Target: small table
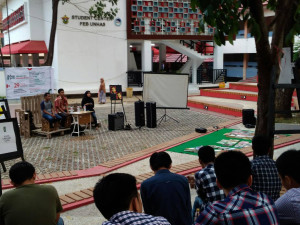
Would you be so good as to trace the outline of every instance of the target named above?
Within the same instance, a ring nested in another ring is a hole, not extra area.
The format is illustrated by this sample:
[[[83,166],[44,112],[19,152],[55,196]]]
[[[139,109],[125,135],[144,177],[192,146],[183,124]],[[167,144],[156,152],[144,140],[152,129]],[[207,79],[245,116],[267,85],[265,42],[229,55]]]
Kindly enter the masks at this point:
[[[80,125],[84,125],[89,124],[89,131],[91,131],[91,115],[92,111],[82,111],[78,112],[73,112],[69,114],[72,115],[73,119],[73,121],[74,127],[72,132],[71,135],[74,133],[80,135],[80,130],[79,127]],[[76,126],[77,124],[77,131],[75,131]],[[85,132],[83,131],[81,131],[81,132]]]

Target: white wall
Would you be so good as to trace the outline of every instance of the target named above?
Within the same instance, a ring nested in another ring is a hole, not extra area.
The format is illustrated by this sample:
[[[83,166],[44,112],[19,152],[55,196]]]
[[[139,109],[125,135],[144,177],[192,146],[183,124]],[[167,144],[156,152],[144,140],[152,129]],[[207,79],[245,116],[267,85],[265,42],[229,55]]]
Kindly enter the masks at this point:
[[[5,78],[5,74],[3,69],[0,69],[0,96],[6,96],[6,85]]]
[[[9,16],[12,13],[25,3],[25,17],[27,21],[22,23],[21,25],[19,24],[14,27],[13,26],[10,30],[10,43],[14,43],[26,40],[30,40],[31,39],[30,30],[30,17],[28,16],[29,8],[28,0],[22,0],[24,1],[16,0],[9,0],[8,3],[8,12]],[[7,17],[7,9],[5,4],[2,8],[2,20]],[[5,45],[9,44],[8,33],[7,31],[4,31],[4,45]]]
[[[85,16],[85,14],[72,5],[67,4],[59,6],[58,18],[57,37],[56,42],[57,46],[56,51],[56,56],[54,64],[58,79],[57,88],[64,88],[67,93],[84,93],[87,89],[97,93],[102,76],[106,82],[106,88],[111,84],[121,84],[124,90],[127,86],[127,50],[126,27],[126,1],[119,1],[118,6],[120,10],[117,17],[121,18],[122,22],[121,26],[115,26],[114,21],[96,21],[105,23],[105,27],[80,26],[81,20],[72,19],[72,15]],[[63,24],[61,18],[66,14],[70,19],[67,25]],[[76,5],[88,9],[90,4],[95,2],[81,4]]]
[[[43,2],[45,1],[37,0],[29,0],[29,6],[30,24],[30,39],[33,40],[44,40],[44,29],[43,10]],[[47,10],[51,11],[51,7]]]

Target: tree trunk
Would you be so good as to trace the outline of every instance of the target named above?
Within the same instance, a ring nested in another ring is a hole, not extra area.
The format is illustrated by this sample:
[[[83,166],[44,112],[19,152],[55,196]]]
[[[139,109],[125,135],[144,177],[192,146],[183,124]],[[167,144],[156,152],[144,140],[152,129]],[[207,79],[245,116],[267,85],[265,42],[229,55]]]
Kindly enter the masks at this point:
[[[260,29],[261,37],[259,38],[255,37],[256,47],[257,52],[258,74],[258,90],[257,113],[257,121],[256,126],[255,135],[268,135],[268,125],[267,121],[268,113],[269,91],[270,87],[270,81],[272,66],[271,53],[270,44],[268,38],[268,31],[266,23],[264,18],[264,14],[263,5],[261,0],[252,0],[248,2],[250,7],[250,12],[252,16],[258,24]]]
[[[276,114],[276,117],[292,118],[291,107],[291,105],[292,97],[294,89],[278,89],[276,90],[275,109],[277,111],[286,111],[290,113],[284,114]],[[295,23],[294,19],[294,15],[296,11],[297,7],[290,7],[292,8],[292,12],[286,17],[287,22],[285,23],[287,24],[284,31],[284,37],[286,37],[292,28]],[[284,40],[283,45],[285,47],[290,47],[291,51],[291,60],[293,56],[293,42],[287,43]]]
[[[58,8],[59,0],[52,0],[52,21],[50,37],[48,51],[46,62],[43,64],[46,66],[52,66],[53,60],[54,50],[55,38],[56,34],[57,20]]]

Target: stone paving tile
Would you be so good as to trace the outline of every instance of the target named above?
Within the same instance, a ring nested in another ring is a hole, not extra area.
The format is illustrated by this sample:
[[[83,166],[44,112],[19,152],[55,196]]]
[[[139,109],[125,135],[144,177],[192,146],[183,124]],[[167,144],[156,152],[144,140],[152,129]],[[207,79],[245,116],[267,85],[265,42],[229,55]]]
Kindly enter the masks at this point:
[[[139,129],[135,127],[134,114],[134,102],[124,103],[128,123],[132,125],[133,130],[111,131],[108,130],[108,122],[107,115],[111,113],[110,104],[102,105],[97,105],[96,110],[97,117],[100,121],[102,125],[98,130],[94,130],[89,134],[87,131],[85,136],[77,137],[71,137],[68,133],[63,136],[54,135],[50,140],[43,136],[36,136],[28,139],[22,138],[24,154],[26,160],[34,164],[37,173],[46,174],[57,172],[80,170],[90,168],[111,160],[151,147],[194,132],[196,127],[211,127],[230,120],[219,115],[213,115],[205,113],[188,110],[167,110],[167,114],[180,122],[179,124],[172,120],[163,121],[157,128],[151,128],[143,127]],[[12,164],[20,160],[13,160],[5,163],[8,170]],[[165,111],[161,109],[157,109],[157,118],[160,118]],[[117,105],[116,111],[122,111],[121,105]],[[2,174],[3,178],[7,178],[8,172]]]

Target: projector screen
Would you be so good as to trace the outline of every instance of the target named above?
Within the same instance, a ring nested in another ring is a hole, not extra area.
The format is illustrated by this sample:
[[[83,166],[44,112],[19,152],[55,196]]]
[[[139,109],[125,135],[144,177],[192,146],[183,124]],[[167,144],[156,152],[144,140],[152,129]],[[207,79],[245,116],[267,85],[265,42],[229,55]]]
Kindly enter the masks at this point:
[[[167,108],[182,108],[187,109],[188,81],[188,74],[162,74],[148,73],[144,73],[144,82],[143,97],[143,101],[147,102],[150,101],[156,102],[156,107]]]

